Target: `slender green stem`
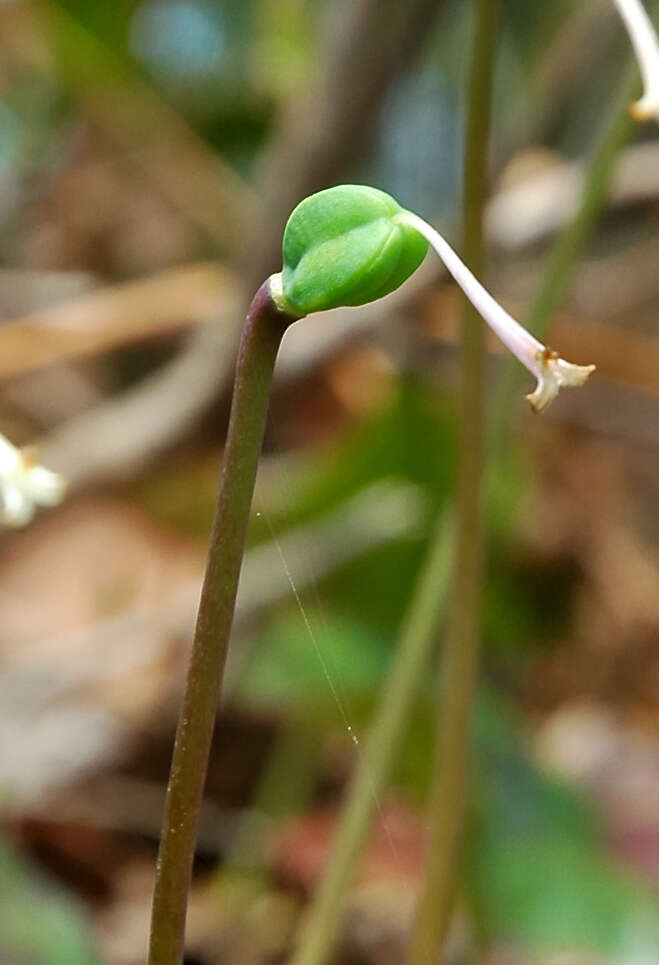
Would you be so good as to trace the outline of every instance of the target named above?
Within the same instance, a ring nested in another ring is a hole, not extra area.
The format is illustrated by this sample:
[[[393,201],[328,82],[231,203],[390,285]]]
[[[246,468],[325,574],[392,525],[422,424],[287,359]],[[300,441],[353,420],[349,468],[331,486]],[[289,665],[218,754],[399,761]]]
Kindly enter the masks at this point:
[[[629,115],[629,104],[637,95],[639,84],[635,64],[631,63],[623,75],[613,98],[613,104],[605,119],[587,171],[586,179],[576,213],[554,243],[528,316],[526,326],[539,340],[544,341],[551,321],[567,290],[575,266],[607,201],[615,162],[621,150],[629,140],[634,124]],[[493,448],[498,449],[503,437],[508,434],[509,422],[516,410],[514,399],[521,391],[525,373],[515,361],[511,360],[501,381],[494,407],[492,422]]]
[[[285,329],[292,319],[280,313],[271,300],[269,283],[265,281],[253,299],[245,321],[237,360],[232,405],[218,496],[186,685],[178,725],[167,793],[152,912],[148,965],[180,965],[183,957],[186,910],[198,822],[212,736],[235,605],[235,601],[258,462],[265,427],[274,363]]]
[[[386,784],[399,747],[423,670],[436,637],[437,624],[446,595],[451,547],[446,519],[440,516],[402,628],[390,671],[380,699],[376,713],[350,785],[329,862],[304,925],[291,965],[320,965],[328,959],[339,935],[342,917],[355,866],[370,826],[378,798]]]
[[[410,965],[424,965],[438,960],[450,918],[457,878],[468,783],[470,726],[476,686],[480,635],[482,531],[482,499],[484,416],[484,333],[481,319],[469,304],[464,309],[462,333],[462,375],[460,401],[460,439],[455,550],[451,606],[443,659],[442,688],[439,710],[436,769],[431,798],[428,856],[409,952]],[[464,258],[477,275],[482,274],[484,260],[483,215],[487,193],[487,169],[492,83],[499,12],[499,0],[475,0],[476,24],[470,74],[464,169]]]

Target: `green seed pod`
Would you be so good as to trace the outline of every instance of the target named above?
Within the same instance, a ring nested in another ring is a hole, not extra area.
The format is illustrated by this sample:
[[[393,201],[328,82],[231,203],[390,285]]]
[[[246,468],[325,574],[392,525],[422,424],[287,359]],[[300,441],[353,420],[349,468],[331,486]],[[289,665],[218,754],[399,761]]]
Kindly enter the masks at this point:
[[[344,306],[356,306],[375,300],[393,291],[415,271],[426,254],[428,243],[416,229],[395,219],[404,211],[392,197],[372,187],[357,185],[343,185],[321,191],[306,198],[291,213],[284,232],[283,247],[282,293],[288,309],[301,316],[314,312]]]

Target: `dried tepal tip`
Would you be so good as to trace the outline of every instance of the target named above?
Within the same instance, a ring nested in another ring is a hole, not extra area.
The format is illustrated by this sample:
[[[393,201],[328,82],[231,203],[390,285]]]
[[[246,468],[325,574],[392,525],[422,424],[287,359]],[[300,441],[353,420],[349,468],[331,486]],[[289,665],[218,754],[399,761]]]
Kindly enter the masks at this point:
[[[554,399],[562,387],[581,387],[596,368],[595,364],[581,365],[571,363],[559,357],[557,353],[550,348],[546,347],[537,351],[535,360],[536,366],[527,366],[536,376],[538,380],[536,389],[525,397],[535,412],[540,412]]]
[[[342,185],[313,194],[301,202],[290,215],[284,231],[280,302],[287,311],[302,316],[314,312],[345,306],[358,306],[378,299],[398,288],[422,262],[428,247],[426,240],[408,226],[394,220],[403,210],[393,198],[378,189],[360,185]]]
[[[38,464],[34,450],[28,449],[21,450],[12,445],[4,436],[0,434],[0,523],[8,526],[19,527],[28,523],[33,517],[36,506],[53,506],[62,501],[66,485],[62,477]]]
[[[614,0],[627,29],[636,55],[644,86],[643,97],[630,106],[630,113],[635,120],[642,121],[653,119],[659,122],[659,40],[648,14],[640,0]]]

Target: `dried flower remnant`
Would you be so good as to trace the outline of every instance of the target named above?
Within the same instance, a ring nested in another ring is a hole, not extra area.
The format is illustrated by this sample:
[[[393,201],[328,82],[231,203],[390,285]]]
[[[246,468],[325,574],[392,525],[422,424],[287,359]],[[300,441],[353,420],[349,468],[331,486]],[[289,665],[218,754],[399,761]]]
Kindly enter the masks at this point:
[[[659,122],[659,39],[641,0],[614,0],[619,12],[628,31],[630,39],[636,55],[644,86],[643,97],[630,106],[630,113],[635,120],[642,121],[653,119]]]
[[[0,434],[0,523],[8,526],[19,527],[26,525],[32,518],[37,506],[55,506],[63,499],[66,486],[64,479],[59,475],[39,465],[35,449],[19,449],[11,444],[4,436]]]
[[[488,325],[515,356],[537,379],[537,388],[526,397],[535,412],[541,411],[556,397],[561,387],[574,387],[583,385],[594,369],[594,365],[576,365],[566,361],[540,342],[518,323],[482,286],[440,234],[418,216],[406,211],[396,217],[422,234],[444,263],[450,273]]]

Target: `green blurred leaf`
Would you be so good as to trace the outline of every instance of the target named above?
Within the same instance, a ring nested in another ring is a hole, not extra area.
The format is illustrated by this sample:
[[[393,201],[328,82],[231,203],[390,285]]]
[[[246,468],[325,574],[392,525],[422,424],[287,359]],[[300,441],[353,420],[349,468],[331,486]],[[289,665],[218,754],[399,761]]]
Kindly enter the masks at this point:
[[[80,910],[72,900],[28,864],[5,840],[0,838],[0,961],[46,965],[95,965],[100,961],[93,949],[91,937]]]
[[[478,883],[482,893],[480,925],[485,926],[490,935],[537,951],[546,950],[582,949],[621,956],[628,942],[634,945],[643,943],[649,935],[652,920],[649,896],[644,896],[611,862],[586,846],[567,830],[559,828],[556,832],[527,838],[503,834],[486,838],[480,857]],[[633,937],[634,923],[645,925],[637,940]],[[655,949],[659,948],[659,922],[655,917]]]
[[[381,640],[362,626],[334,614],[329,623],[317,620],[313,613],[307,613],[314,639],[298,611],[287,611],[267,627],[251,650],[250,657],[243,668],[239,685],[240,695],[257,705],[293,711],[304,709],[305,715],[327,717],[327,710],[336,708],[336,695],[343,706],[345,701],[370,695],[381,676],[388,654]]]
[[[475,817],[470,826],[467,854],[467,886],[478,926],[485,939],[521,946],[533,952],[571,950],[597,951],[615,957],[616,963],[651,961],[659,945],[659,914],[650,894],[608,859],[593,810],[574,793],[538,771],[525,753],[516,727],[496,698],[488,694],[479,703],[475,741]]]
[[[440,506],[446,498],[453,472],[454,428],[450,406],[438,394],[435,386],[415,375],[405,373],[399,380],[388,403],[379,411],[348,430],[331,444],[313,454],[313,462],[300,478],[286,479],[286,501],[281,510],[268,510],[268,523],[252,519],[252,536],[258,539],[269,539],[271,531],[279,532],[288,527],[293,519],[299,525],[324,514],[372,482],[382,478],[395,478],[416,483],[424,487],[432,506]]]

